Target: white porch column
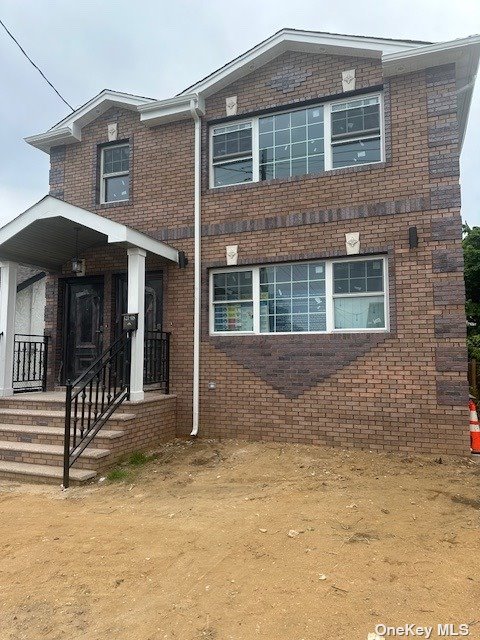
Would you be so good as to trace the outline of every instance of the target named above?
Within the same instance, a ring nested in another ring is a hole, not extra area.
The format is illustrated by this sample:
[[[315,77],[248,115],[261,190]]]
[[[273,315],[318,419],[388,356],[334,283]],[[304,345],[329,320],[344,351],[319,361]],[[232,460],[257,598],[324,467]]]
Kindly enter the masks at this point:
[[[13,372],[14,350],[15,319],[16,303],[17,271],[17,264],[12,262],[0,262],[0,376],[0,396],[8,396],[13,395]]]
[[[144,359],[144,338],[145,294],[145,265],[146,251],[136,247],[127,249],[128,261],[128,298],[127,309],[128,313],[138,313],[138,328],[132,335],[131,369],[130,378],[130,399],[134,401],[144,400],[143,381]]]

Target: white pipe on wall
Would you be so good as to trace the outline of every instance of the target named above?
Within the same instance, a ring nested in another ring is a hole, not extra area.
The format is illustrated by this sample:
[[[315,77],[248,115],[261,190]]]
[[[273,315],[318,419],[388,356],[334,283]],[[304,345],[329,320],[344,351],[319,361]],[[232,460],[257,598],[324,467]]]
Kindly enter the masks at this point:
[[[194,122],[195,131],[194,152],[194,318],[193,363],[193,427],[190,435],[195,437],[198,433],[199,427],[199,412],[200,372],[200,351],[201,329],[201,121],[197,109],[197,101],[193,98],[190,104],[190,109]]]

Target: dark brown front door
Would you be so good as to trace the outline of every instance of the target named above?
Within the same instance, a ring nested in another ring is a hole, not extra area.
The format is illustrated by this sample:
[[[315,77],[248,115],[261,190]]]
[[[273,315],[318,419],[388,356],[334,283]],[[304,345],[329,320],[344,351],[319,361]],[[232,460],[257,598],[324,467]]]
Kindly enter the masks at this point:
[[[68,281],[66,287],[66,308],[65,338],[65,379],[74,380],[85,371],[102,352],[103,342],[102,338],[103,328],[104,287],[102,280],[85,278],[78,278],[73,281]]]

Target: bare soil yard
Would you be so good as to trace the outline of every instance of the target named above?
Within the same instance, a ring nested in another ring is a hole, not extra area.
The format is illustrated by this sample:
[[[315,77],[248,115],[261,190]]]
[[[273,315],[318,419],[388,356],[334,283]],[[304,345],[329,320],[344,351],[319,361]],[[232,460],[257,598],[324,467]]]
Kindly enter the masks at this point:
[[[435,625],[440,622],[471,623],[470,638],[480,638],[480,580],[479,493],[480,467],[465,460],[422,458],[290,445],[201,441],[177,442],[159,449],[157,458],[129,473],[126,479],[62,491],[57,488],[0,484],[0,640],[231,640],[365,640],[377,623]]]

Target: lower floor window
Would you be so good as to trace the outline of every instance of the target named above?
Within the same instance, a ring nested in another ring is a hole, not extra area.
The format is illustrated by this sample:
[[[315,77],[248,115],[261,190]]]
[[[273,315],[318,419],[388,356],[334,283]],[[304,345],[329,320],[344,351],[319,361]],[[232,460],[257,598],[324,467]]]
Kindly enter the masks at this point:
[[[256,334],[321,332],[367,330],[386,330],[388,321],[386,283],[386,259],[382,256],[373,258],[357,258],[338,260],[300,262],[285,264],[216,270],[211,273],[210,324],[212,333],[251,333]]]

